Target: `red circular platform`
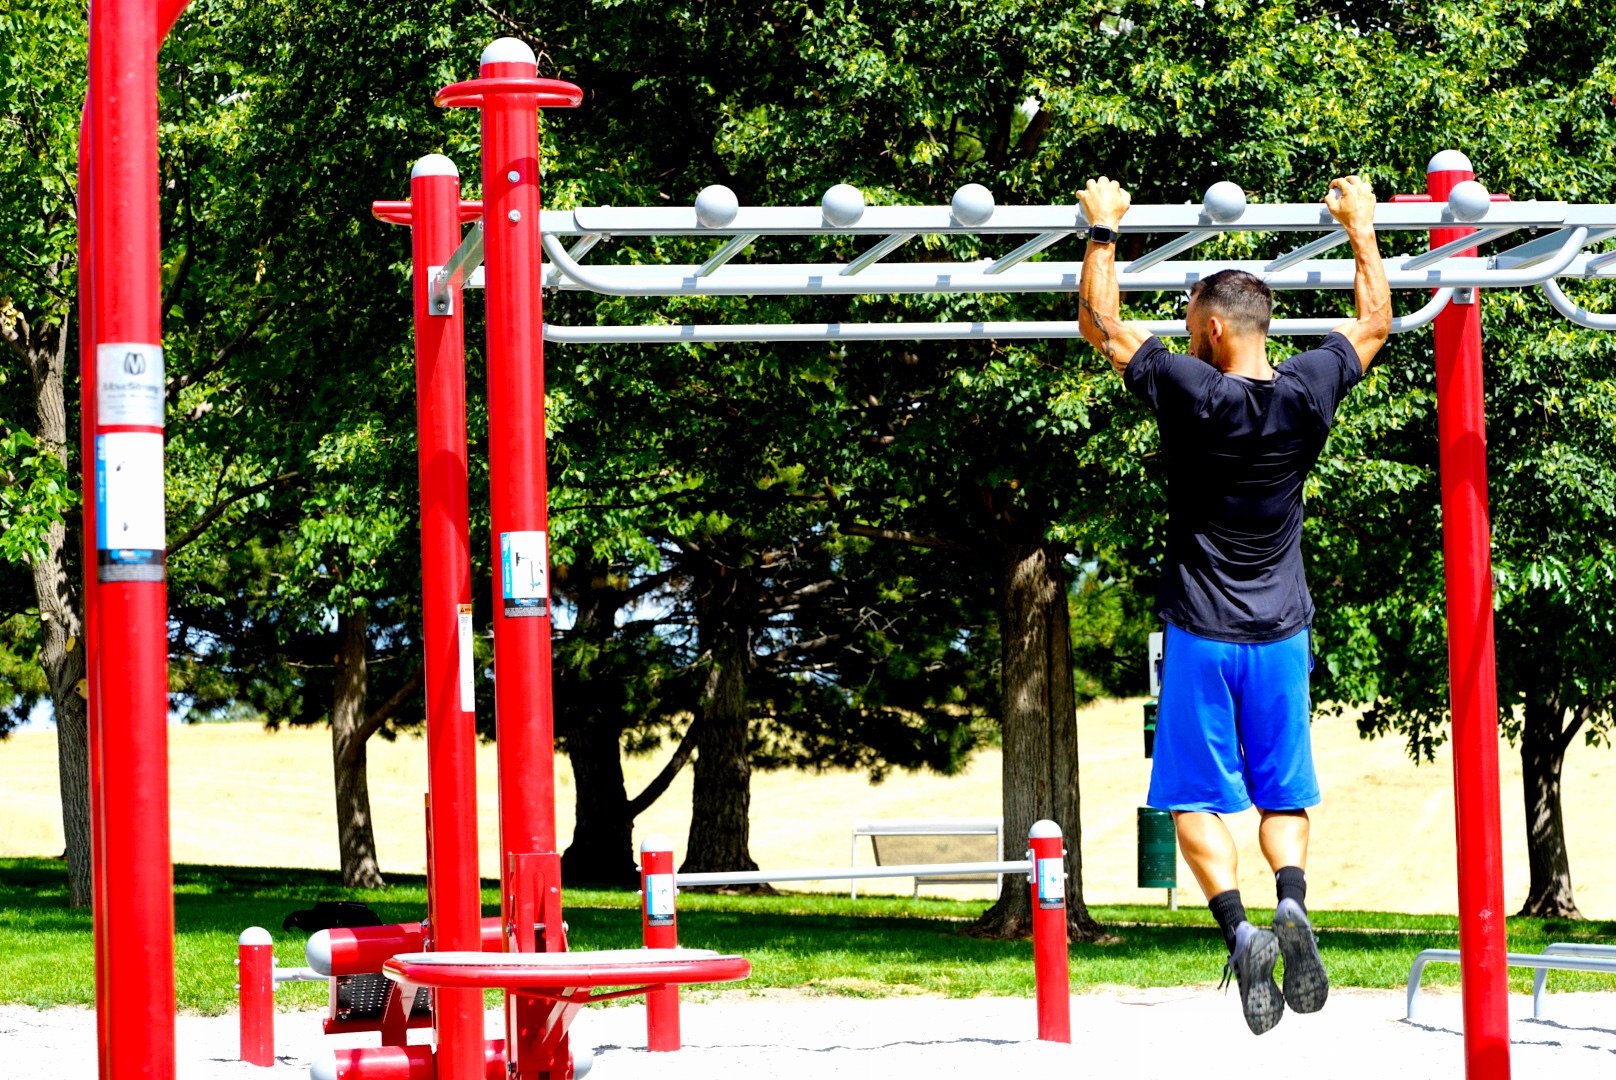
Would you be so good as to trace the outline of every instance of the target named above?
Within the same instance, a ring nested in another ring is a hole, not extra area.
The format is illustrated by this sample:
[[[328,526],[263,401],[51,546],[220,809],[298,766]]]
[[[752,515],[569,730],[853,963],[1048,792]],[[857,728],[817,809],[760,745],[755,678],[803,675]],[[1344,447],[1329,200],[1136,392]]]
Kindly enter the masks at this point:
[[[548,953],[434,952],[399,954],[383,962],[382,973],[396,982],[426,987],[502,989],[519,992],[552,992],[560,990],[590,990],[601,987],[649,986],[740,981],[750,976],[750,964],[744,957],[697,949],[634,949]]]

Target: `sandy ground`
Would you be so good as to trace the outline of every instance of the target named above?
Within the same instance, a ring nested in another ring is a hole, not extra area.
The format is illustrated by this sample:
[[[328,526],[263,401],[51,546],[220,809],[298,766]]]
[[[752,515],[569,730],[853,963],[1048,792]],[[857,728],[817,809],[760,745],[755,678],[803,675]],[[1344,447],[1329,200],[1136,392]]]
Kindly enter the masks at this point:
[[[1206,989],[1087,994],[1073,997],[1073,1046],[1034,1042],[1034,1005],[1027,999],[954,1000],[909,998],[873,1001],[730,993],[682,1009],[684,1050],[650,1059],[646,1054],[643,1007],[588,1009],[573,1026],[576,1043],[597,1051],[591,1080],[627,1080],[653,1074],[661,1080],[709,1080],[723,1076],[816,1077],[946,1077],[1015,1076],[1162,1077],[1300,1076],[1328,1080],[1377,1076],[1459,1080],[1463,1073],[1458,997],[1432,996],[1419,1023],[1404,1023],[1401,992],[1342,991],[1316,1016],[1288,1015],[1276,1029],[1258,1040],[1245,1031],[1235,997]],[[1575,1080],[1616,1075],[1616,994],[1571,993],[1551,996],[1547,1020],[1532,1021],[1528,996],[1511,999],[1514,1078],[1518,1080]],[[305,1076],[312,1055],[340,1044],[319,1034],[318,1012],[279,1014],[276,1067],[263,1069],[239,1063],[236,1018],[181,1016],[178,1028],[179,1080],[279,1080]],[[0,1074],[10,1077],[94,1077],[94,1017],[85,1009],[0,1007]],[[350,1036],[339,1045],[374,1045],[374,1036]],[[501,1036],[500,1013],[489,1013],[489,1034]]]
[[[1351,717],[1319,717],[1313,732],[1326,803],[1315,812],[1309,906],[1437,913],[1455,910],[1451,755],[1444,750],[1434,766],[1413,767],[1396,741],[1360,741]],[[321,729],[271,732],[248,724],[171,727],[174,855],[180,862],[331,867],[337,863],[328,733]],[[764,867],[845,864],[849,857],[849,828],[854,817],[997,816],[1000,803],[999,756],[989,751],[959,778],[898,774],[875,786],[862,773],[759,773],[753,777],[752,852]],[[1135,815],[1148,783],[1149,762],[1142,756],[1139,701],[1102,702],[1078,714],[1082,757],[1084,886],[1091,902],[1164,902],[1163,892],[1135,889]],[[1616,917],[1616,846],[1609,842],[1608,824],[1616,815],[1616,754],[1578,742],[1568,752],[1565,777],[1565,815],[1577,900],[1587,916]],[[48,855],[62,851],[54,733],[25,731],[0,744],[0,855]],[[418,873],[424,869],[423,807],[425,740],[407,736],[393,743],[372,740],[369,781],[383,870]],[[1501,745],[1506,908],[1518,910],[1528,882],[1518,751]],[[688,769],[637,824],[636,834],[665,833],[681,850],[689,826],[690,774]],[[494,876],[497,827],[493,747],[479,748],[479,815],[484,875]],[[1267,875],[1255,842],[1253,812],[1236,820],[1252,896],[1267,900]],[[564,756],[558,760],[558,834],[564,846],[572,831],[573,781]],[[665,753],[627,762],[632,794],[659,768]],[[1180,867],[1185,902],[1200,902],[1186,867]],[[971,896],[971,887],[932,887],[938,894]],[[907,881],[885,887],[907,892]]]

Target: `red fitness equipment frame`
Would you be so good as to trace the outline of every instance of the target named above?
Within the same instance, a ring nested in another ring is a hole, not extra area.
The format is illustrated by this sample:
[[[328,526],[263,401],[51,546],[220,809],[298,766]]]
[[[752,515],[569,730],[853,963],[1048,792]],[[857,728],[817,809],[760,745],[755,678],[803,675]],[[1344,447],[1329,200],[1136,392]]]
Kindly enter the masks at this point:
[[[80,146],[80,296],[84,581],[99,1076],[121,1080],[171,1080],[175,1071],[172,865],[168,837],[166,621],[162,526],[162,379],[156,65],[159,46],[188,0],[96,0],[89,10],[88,83]],[[1438,315],[1435,332],[1452,702],[1466,1064],[1470,1080],[1504,1080],[1509,1074],[1497,734],[1479,312],[1474,294]],[[494,55],[477,80],[443,90],[440,105],[482,109],[489,332],[490,455],[494,550],[537,561],[530,582],[542,594],[546,516],[543,435],[537,108],[578,104],[577,88],[538,78],[529,53]],[[457,740],[470,721],[460,702],[460,606],[468,601],[467,548],[456,541],[456,477],[464,474],[463,438],[456,449],[454,371],[463,372],[451,322],[421,343],[422,434],[423,534],[443,541],[427,561],[429,746],[429,865],[439,869],[430,908],[434,951],[467,950],[481,935],[468,916],[477,902],[460,875],[476,868],[475,831],[466,832],[469,746]],[[495,659],[499,742],[503,935],[507,949],[563,944],[555,847],[548,603],[512,603],[495,587]],[[453,979],[444,964],[420,971],[398,958],[386,974],[405,983],[440,986],[439,1060],[397,1045],[347,1076],[494,1076],[494,1045],[467,1039],[477,987],[505,987],[519,1076],[568,1076],[565,1040],[541,1032],[556,986],[466,963]],[[438,173],[411,180],[441,216],[421,225],[418,250],[442,244],[468,212]],[[1472,172],[1467,160],[1437,156],[1430,169],[1428,196],[1438,200]],[[1432,248],[1475,230],[1432,230]],[[728,959],[700,972],[715,979],[734,977]],[[113,524],[138,543],[112,545]],[[549,914],[540,938],[529,918]]]

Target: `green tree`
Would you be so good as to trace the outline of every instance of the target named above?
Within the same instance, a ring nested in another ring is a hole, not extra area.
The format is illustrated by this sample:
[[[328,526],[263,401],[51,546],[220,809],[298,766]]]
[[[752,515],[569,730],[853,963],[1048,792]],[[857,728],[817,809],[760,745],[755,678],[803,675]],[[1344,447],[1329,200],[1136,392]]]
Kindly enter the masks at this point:
[[[26,0],[0,10],[0,336],[12,361],[27,374],[19,380],[8,370],[2,385],[4,488],[0,495],[0,550],[9,564],[28,567],[33,595],[27,614],[38,620],[39,631],[21,636],[38,647],[33,660],[43,674],[58,731],[59,775],[72,907],[91,904],[87,722],[79,558],[76,542],[78,463],[76,421],[67,369],[75,354],[77,147],[83,89],[85,11],[74,0]]]

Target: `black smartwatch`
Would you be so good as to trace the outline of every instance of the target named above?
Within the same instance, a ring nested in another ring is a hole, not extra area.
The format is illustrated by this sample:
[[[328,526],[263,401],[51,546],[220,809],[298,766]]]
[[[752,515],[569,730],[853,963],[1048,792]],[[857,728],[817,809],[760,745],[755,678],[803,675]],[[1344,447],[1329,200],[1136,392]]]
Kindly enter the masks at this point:
[[[1105,225],[1093,224],[1088,227],[1086,234],[1087,239],[1092,242],[1104,244],[1110,244],[1114,243],[1119,234],[1117,229]]]

